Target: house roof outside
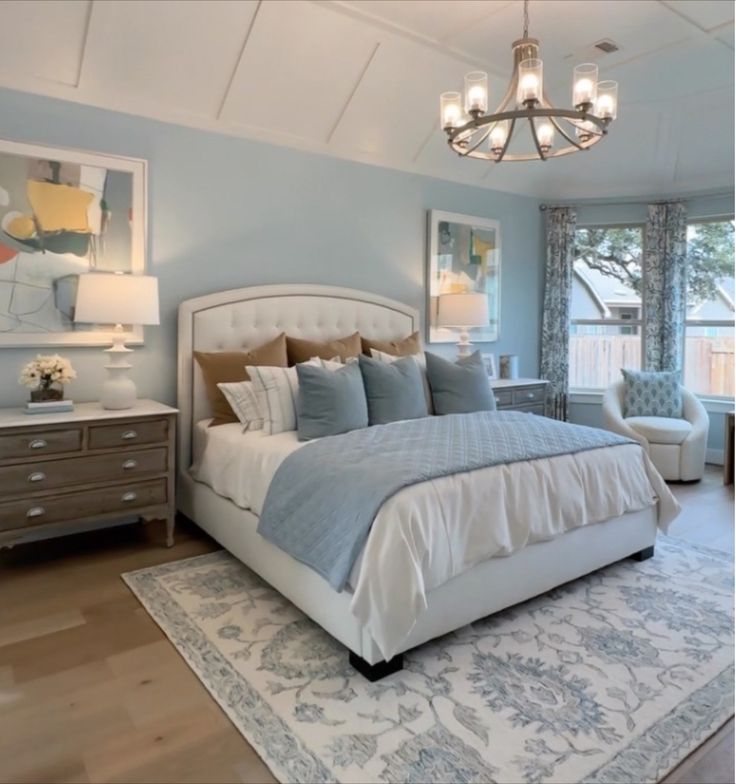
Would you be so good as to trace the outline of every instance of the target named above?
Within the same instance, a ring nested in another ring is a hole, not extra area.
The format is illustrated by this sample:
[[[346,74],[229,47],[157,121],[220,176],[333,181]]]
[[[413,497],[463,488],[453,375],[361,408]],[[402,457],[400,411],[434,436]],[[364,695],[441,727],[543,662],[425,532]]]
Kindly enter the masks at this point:
[[[574,265],[574,277],[581,285],[600,313],[601,318],[611,318],[611,308],[641,306],[641,298],[636,291],[622,282],[589,267],[581,260],[575,260]],[[707,302],[694,303],[688,310],[687,317],[696,319],[702,311],[709,310],[708,318],[734,318],[734,301],[736,297],[736,281],[732,277],[719,279],[717,299]],[[719,315],[712,315],[715,311]]]

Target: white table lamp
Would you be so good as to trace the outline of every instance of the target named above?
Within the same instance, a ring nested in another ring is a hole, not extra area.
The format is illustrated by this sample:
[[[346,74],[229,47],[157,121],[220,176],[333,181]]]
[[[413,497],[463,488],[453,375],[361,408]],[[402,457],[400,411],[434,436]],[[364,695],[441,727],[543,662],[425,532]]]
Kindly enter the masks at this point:
[[[457,345],[460,358],[471,354],[472,343],[469,339],[468,327],[485,326],[489,324],[488,294],[476,292],[468,293],[444,294],[439,296],[437,323],[439,327],[454,327],[460,329],[460,339]]]
[[[110,356],[110,362],[105,366],[109,374],[102,387],[101,402],[105,409],[127,409],[135,405],[137,395],[136,386],[127,373],[133,366],[126,361],[126,355],[133,351],[125,346],[125,337],[122,325],[159,325],[158,279],[150,276],[110,273],[87,273],[79,276],[74,318],[75,322],[94,324],[115,324],[111,347],[105,350]]]

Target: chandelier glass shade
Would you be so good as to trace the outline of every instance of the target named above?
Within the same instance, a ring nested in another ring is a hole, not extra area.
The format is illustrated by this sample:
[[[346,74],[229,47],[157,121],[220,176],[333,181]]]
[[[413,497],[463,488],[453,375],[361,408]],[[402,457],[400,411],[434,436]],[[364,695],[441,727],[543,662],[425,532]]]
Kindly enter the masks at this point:
[[[513,56],[513,73],[505,94],[494,111],[488,114],[489,101],[488,78],[486,72],[474,71],[465,75],[464,92],[444,92],[440,97],[441,126],[446,133],[449,146],[461,156],[498,162],[540,160],[562,156],[589,149],[604,138],[611,123],[617,117],[618,85],[614,80],[598,81],[598,65],[591,63],[580,64],[574,69],[571,108],[557,108],[550,101],[544,88],[543,62],[539,57],[539,40],[528,37],[528,0],[524,1],[524,36],[512,44]],[[509,150],[512,140],[518,139],[525,126],[530,130],[526,149],[517,152],[518,142],[514,143],[514,152]]]

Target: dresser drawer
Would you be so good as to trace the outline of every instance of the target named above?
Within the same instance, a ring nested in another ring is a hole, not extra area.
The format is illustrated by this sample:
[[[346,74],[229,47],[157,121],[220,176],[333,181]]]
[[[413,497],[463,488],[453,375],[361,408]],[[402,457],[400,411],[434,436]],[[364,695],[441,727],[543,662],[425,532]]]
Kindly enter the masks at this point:
[[[81,450],[82,444],[82,429],[75,429],[18,433],[0,435],[0,460],[20,458],[42,457],[47,454],[76,452]]]
[[[166,442],[168,437],[168,419],[162,418],[130,423],[90,426],[89,431],[88,447],[90,450],[132,446],[143,444]]]
[[[133,512],[137,509],[167,503],[166,479],[158,479],[105,488],[77,492],[37,499],[29,499],[13,501],[0,504],[0,531],[17,529],[50,523],[71,522],[100,514]]]
[[[511,390],[492,390],[494,395],[495,399],[496,406],[500,408],[505,407],[511,406],[513,403],[513,395]]]
[[[545,415],[545,406],[543,402],[538,404],[534,404],[527,406],[522,406],[516,409],[518,411],[524,413],[529,413],[538,415],[542,416]]]
[[[12,466],[0,467],[0,497],[68,487],[103,480],[122,480],[144,474],[163,473],[167,468],[167,449],[162,447],[148,450],[127,450],[121,453],[91,456],[83,456],[57,460],[41,461]]]
[[[525,405],[533,403],[543,403],[545,399],[545,388],[544,386],[537,387],[527,387],[513,390],[513,401],[514,405]]]

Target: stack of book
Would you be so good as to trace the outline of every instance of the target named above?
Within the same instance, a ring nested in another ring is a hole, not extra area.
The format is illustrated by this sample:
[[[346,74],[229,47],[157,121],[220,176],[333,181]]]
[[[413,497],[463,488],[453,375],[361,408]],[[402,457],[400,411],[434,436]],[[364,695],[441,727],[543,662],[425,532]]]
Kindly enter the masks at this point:
[[[26,403],[25,414],[45,414],[66,412],[73,411],[74,408],[72,400],[62,399],[64,400],[54,400],[42,402],[30,402]]]

